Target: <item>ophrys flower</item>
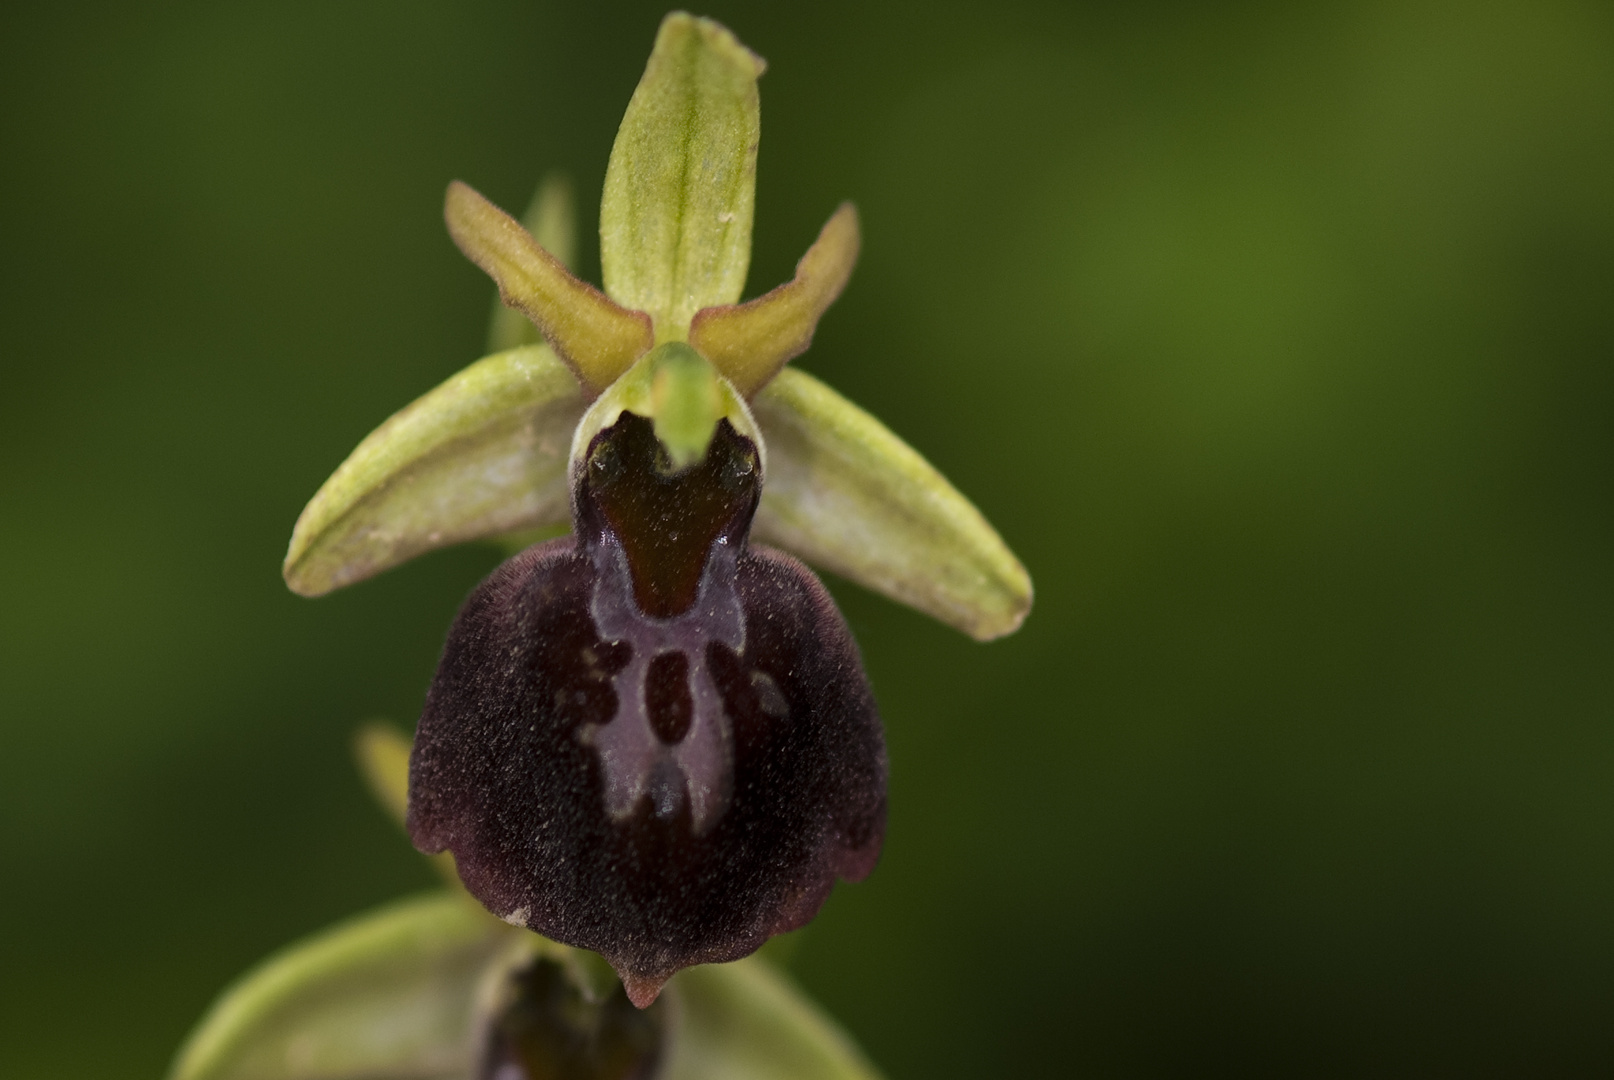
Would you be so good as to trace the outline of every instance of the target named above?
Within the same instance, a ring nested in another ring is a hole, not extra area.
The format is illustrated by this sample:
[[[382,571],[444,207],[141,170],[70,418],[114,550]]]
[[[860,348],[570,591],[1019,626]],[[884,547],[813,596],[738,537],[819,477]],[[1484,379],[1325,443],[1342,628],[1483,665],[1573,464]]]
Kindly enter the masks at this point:
[[[362,444],[303,512],[286,559],[286,578],[295,590],[315,596],[443,544],[571,522],[572,533],[518,553],[478,587],[454,624],[418,730],[411,776],[410,830],[424,850],[453,850],[465,885],[496,914],[560,941],[600,951],[618,970],[635,1002],[647,1005],[670,974],[690,964],[735,959],[814,916],[837,876],[858,879],[872,869],[884,830],[885,762],[878,718],[851,636],[816,577],[792,557],[751,542],[752,534],[987,639],[1013,630],[1030,606],[1027,574],[976,510],[908,446],[820,382],[783,365],[809,345],[816,322],[850,277],[860,237],[851,205],[836,210],[788,284],[741,304],[750,248],[762,62],[717,24],[676,12],[665,20],[614,145],[600,210],[603,293],[578,280],[521,225],[461,183],[450,186],[446,216],[457,244],[496,279],[505,302],[530,318],[544,341],[490,355],[397,415]]]

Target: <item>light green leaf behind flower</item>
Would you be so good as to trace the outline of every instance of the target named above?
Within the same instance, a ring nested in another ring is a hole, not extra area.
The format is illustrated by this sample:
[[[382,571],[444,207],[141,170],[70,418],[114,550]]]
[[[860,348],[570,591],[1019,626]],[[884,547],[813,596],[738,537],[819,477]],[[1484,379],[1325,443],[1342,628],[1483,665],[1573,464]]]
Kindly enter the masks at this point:
[[[702,308],[736,303],[743,291],[750,256],[757,146],[761,134],[757,82],[766,65],[720,24],[676,11],[662,21],[650,60],[619,128],[605,178],[600,220],[602,273],[606,291],[617,303],[652,315],[657,341],[684,339],[694,313]]]
[[[226,990],[180,1051],[169,1080],[470,1080],[478,1047],[474,1043],[479,985],[500,955],[518,941],[514,932],[460,896],[438,894],[399,902],[351,920],[278,954]]]
[[[656,1080],[880,1080],[880,1075],[839,1027],[791,984],[791,980],[766,960],[754,956],[734,963],[698,966],[679,973],[668,986],[680,1021],[672,1039],[672,1053]]]

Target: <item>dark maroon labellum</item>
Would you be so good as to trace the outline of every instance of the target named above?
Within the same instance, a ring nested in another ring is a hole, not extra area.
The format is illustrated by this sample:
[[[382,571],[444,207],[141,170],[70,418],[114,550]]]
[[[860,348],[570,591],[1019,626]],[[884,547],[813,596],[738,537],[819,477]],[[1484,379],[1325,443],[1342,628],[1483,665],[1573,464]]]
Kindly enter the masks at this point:
[[[734,960],[815,916],[837,877],[859,880],[873,868],[884,832],[886,765],[879,719],[852,637],[820,582],[794,558],[746,542],[760,492],[756,448],[723,420],[702,463],[672,472],[648,420],[625,413],[597,436],[573,480],[574,536],[535,546],[505,562],[471,595],[452,627],[417,733],[410,774],[409,830],[423,851],[452,850],[466,887],[494,913],[562,942],[599,951],[618,970],[634,1003],[646,1006],[671,974],[691,964]]]

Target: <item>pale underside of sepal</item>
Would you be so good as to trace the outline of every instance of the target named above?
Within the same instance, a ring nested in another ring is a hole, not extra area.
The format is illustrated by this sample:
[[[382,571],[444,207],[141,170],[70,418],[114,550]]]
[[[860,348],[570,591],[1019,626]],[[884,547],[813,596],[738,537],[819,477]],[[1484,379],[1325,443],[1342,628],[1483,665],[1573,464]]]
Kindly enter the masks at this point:
[[[753,529],[754,538],[787,549],[817,567],[834,572],[928,614],[982,641],[1017,630],[1030,608],[1033,590],[1026,570],[979,511],[928,462],[872,416],[804,372],[786,368],[750,402],[770,450],[770,470]]]
[[[860,245],[859,221],[854,205],[844,202],[824,226],[818,238],[799,262],[794,279],[745,304],[706,308],[696,313],[690,329],[689,341],[748,398],[774,377],[787,361],[808,349],[819,318],[842,292],[856,263]]]
[[[590,956],[502,924],[460,895],[432,894],[383,907],[283,950],[226,990],[187,1039],[168,1077],[176,1080],[480,1080],[493,1013],[508,993],[508,979],[524,964],[540,959],[558,964],[588,994],[598,965]],[[844,1034],[765,959],[694,968],[675,977],[665,992],[670,1026],[656,1080],[878,1080],[879,1075]]]
[[[604,184],[600,219],[602,272],[605,290],[618,304],[651,314],[657,340],[683,340],[696,310],[733,303],[741,296],[749,263],[760,118],[757,80],[766,65],[720,24],[676,11],[663,20],[647,68],[629,104],[615,140]]]
[[[301,595],[317,596],[369,577],[427,551],[475,539],[562,523],[569,519],[567,464],[572,434],[586,406],[578,381],[547,346],[517,348],[476,362],[398,413],[365,439],[322,486],[298,519],[282,571],[289,586]]]

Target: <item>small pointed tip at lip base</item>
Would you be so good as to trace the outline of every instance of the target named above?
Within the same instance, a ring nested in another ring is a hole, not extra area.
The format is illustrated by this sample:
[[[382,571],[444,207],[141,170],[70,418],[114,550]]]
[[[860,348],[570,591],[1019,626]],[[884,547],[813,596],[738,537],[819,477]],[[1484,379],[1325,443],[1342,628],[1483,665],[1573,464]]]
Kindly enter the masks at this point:
[[[646,977],[624,972],[618,971],[628,998],[636,1008],[643,1010],[655,1002],[670,976]]]

